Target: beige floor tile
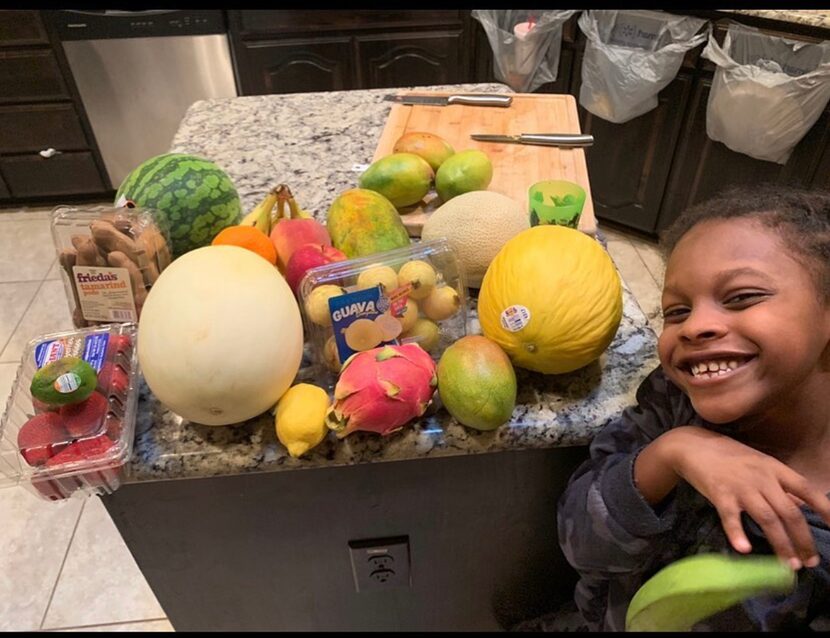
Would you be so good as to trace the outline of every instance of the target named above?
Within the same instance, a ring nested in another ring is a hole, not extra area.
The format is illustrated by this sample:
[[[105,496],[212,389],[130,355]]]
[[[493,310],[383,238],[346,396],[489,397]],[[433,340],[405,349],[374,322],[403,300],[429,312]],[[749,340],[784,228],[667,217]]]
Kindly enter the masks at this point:
[[[34,631],[39,629],[56,583],[82,507],[82,501],[75,499],[57,502],[45,501],[18,486],[0,490],[0,520],[2,524],[2,540],[0,552],[0,631]]]
[[[61,273],[60,266],[56,258],[47,274],[45,278],[47,280],[61,280]]]
[[[0,283],[0,353],[5,347],[30,305],[40,286],[40,282],[21,282],[19,283]]]
[[[46,220],[50,219],[51,209],[33,209],[15,208],[13,209],[0,209],[0,222],[9,221],[19,221]]]
[[[665,272],[665,260],[661,251],[655,242],[650,242],[636,238],[632,238],[631,242],[639,254],[658,287],[662,289]]]
[[[26,221],[12,221],[0,222],[0,282],[43,280],[56,258],[55,250],[48,219],[37,219]]]
[[[93,497],[87,501],[43,625],[44,629],[89,625],[123,623],[132,621],[165,618],[165,613],[143,576],[100,499]]]
[[[645,264],[639,252],[628,238],[613,239],[609,238],[607,242],[609,252],[619,271],[653,328],[658,334],[662,329],[661,309],[661,289],[657,284]]]
[[[0,355],[0,362],[19,362],[22,354],[28,341],[43,334],[65,330],[71,330],[73,326],[64,288],[60,280],[44,281],[21,321]]]
[[[81,631],[100,632],[171,632],[175,631],[171,623],[166,619],[158,619],[160,620],[143,621],[128,623],[98,625],[54,630],[61,632],[77,632]]]

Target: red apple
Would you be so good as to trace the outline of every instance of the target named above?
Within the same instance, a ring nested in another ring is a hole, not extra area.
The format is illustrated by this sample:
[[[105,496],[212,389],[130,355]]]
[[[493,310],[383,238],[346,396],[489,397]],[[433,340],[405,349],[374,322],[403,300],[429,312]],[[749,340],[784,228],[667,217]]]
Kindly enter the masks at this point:
[[[287,265],[295,250],[304,245],[310,243],[331,246],[331,239],[324,225],[312,218],[303,218],[299,219],[282,219],[273,227],[270,237],[276,249],[278,258],[277,264],[280,271],[285,274],[287,270]]]
[[[312,268],[327,264],[346,260],[347,256],[341,251],[329,245],[316,243],[310,243],[299,247],[294,251],[288,262],[286,270],[286,280],[295,295],[299,296],[299,285],[306,272]]]

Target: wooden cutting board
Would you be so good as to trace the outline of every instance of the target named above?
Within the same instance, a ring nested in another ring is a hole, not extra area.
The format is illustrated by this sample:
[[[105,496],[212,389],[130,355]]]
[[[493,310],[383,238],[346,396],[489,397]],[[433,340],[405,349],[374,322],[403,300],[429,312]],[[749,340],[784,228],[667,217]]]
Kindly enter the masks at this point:
[[[457,105],[443,106],[393,104],[372,161],[392,153],[395,142],[404,133],[417,131],[434,133],[447,140],[457,150],[479,149],[487,153],[493,164],[493,177],[488,189],[511,197],[528,207],[528,188],[536,182],[548,179],[563,179],[575,182],[585,189],[587,195],[578,229],[592,235],[597,232],[584,149],[573,149],[504,143],[481,142],[470,139],[470,133],[506,134],[535,133],[581,133],[575,97],[565,94],[529,94],[515,93],[510,108]],[[419,237],[424,223],[441,203],[433,189],[420,203],[400,210],[404,224],[412,237]],[[449,95],[448,93],[420,92],[429,95]],[[419,94],[413,91],[406,94]]]

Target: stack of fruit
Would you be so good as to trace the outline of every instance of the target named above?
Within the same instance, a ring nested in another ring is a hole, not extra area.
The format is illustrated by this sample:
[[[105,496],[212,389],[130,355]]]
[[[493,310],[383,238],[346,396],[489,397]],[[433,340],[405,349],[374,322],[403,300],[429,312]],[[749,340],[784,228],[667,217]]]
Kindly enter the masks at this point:
[[[121,468],[128,458],[132,445],[136,403],[135,390],[136,361],[133,345],[135,325],[121,324],[50,335],[29,343],[0,429],[5,437],[14,437],[19,454],[24,462],[19,477],[29,479],[28,483],[42,496],[50,500],[64,499],[79,490],[90,492],[110,492],[119,486]]]

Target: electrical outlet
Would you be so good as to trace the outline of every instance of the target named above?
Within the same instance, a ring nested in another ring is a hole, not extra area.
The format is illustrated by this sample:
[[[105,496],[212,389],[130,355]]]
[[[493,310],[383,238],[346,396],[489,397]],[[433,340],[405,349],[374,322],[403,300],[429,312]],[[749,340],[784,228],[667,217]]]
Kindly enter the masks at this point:
[[[401,587],[410,587],[410,569],[409,542],[407,536],[390,538],[357,540],[348,542],[356,591],[360,592],[376,589],[385,589]]]

